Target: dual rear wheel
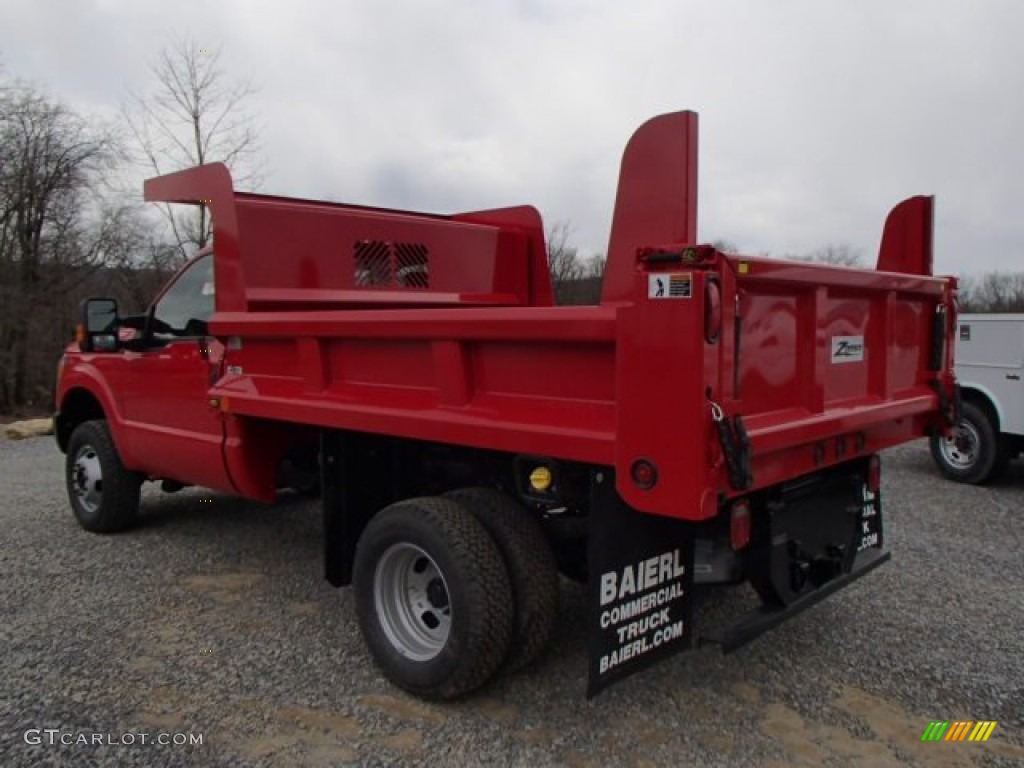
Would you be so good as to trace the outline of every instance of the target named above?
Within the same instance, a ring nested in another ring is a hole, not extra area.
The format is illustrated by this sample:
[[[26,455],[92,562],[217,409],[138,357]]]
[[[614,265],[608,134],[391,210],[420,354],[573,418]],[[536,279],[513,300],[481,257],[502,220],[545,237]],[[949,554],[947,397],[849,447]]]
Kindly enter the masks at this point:
[[[421,697],[439,699],[456,698],[484,684],[502,667],[513,669],[526,665],[541,653],[549,640],[557,611],[558,581],[554,557],[537,520],[514,500],[492,489],[475,488],[456,491],[443,497],[409,499],[389,506],[373,517],[360,537],[355,558],[353,576],[358,621],[371,655],[388,678],[398,686]]]

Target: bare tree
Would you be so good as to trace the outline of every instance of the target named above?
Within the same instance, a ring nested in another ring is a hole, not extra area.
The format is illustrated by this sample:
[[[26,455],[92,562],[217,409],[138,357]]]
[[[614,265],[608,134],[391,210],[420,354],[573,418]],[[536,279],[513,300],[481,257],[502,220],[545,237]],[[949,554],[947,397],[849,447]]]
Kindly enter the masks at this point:
[[[958,280],[957,304],[960,312],[980,312],[984,311],[979,300],[978,293],[978,281],[976,277],[971,275],[960,275]]]
[[[52,366],[60,341],[40,332],[40,318],[52,313],[62,317],[66,293],[103,262],[113,230],[104,226],[99,204],[101,181],[118,159],[110,132],[96,129],[71,110],[21,83],[6,83],[0,91],[0,410],[9,410],[30,400],[44,368],[46,379],[52,379]]]
[[[175,41],[162,50],[150,68],[154,80],[151,89],[144,93],[132,93],[122,111],[131,136],[136,160],[158,175],[212,162],[225,162],[240,185],[251,189],[259,184],[259,172],[255,163],[258,144],[253,119],[245,110],[245,103],[256,89],[248,80],[229,81],[220,65],[220,51],[216,48],[200,48],[195,40],[184,38]],[[192,250],[205,246],[212,236],[211,224],[205,205],[183,212],[180,206],[160,205],[178,248],[179,259],[189,256]]]
[[[602,280],[605,271],[607,259],[604,254],[594,254],[583,261],[583,280],[589,280],[593,279]]]
[[[816,262],[833,265],[852,267],[863,266],[861,252],[848,244],[838,243],[840,244],[828,244],[808,253],[792,257],[798,260]]]
[[[562,220],[554,223],[547,233],[548,262],[557,304],[593,304],[599,300],[606,259],[603,254],[597,254],[586,257],[580,255],[577,248],[569,244],[571,229],[569,222]]]
[[[555,289],[557,301],[559,287],[570,281],[582,279],[583,275],[583,266],[579,257],[577,248],[569,244],[571,226],[568,221],[562,220],[555,222],[550,228],[546,236],[549,268]]]
[[[711,240],[710,244],[719,251],[725,253],[738,253],[739,251],[738,245],[732,241],[722,238]]]
[[[961,312],[1002,313],[1015,313],[1024,312],[1024,273],[1014,273],[995,271],[976,276],[968,275],[960,278],[958,293],[958,303]]]

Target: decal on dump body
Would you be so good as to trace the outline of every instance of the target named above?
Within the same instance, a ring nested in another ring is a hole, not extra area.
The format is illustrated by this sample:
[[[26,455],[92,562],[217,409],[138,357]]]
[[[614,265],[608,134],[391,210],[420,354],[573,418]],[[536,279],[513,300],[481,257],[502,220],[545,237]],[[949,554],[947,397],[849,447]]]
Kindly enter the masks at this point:
[[[692,295],[692,273],[654,273],[648,275],[648,299],[689,299]]]
[[[860,336],[835,336],[831,338],[831,363],[846,363],[863,361],[864,357],[864,338],[861,334]]]
[[[692,623],[693,541],[690,525],[682,521],[643,514],[628,507],[617,494],[612,472],[596,474],[592,487],[591,529],[588,553],[591,609],[589,618],[588,645],[589,657],[588,696],[593,696],[609,685],[675,652],[691,647],[693,643]]]

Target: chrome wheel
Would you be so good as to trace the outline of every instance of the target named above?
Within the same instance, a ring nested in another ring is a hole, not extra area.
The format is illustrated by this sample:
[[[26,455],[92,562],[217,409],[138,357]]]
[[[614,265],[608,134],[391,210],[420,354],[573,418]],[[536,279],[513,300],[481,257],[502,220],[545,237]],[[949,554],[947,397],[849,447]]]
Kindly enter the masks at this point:
[[[82,446],[75,455],[72,467],[72,487],[78,502],[85,511],[92,513],[99,509],[102,502],[103,484],[102,470],[100,460],[96,450],[92,445],[87,444]]]
[[[408,543],[399,543],[391,546],[378,561],[374,576],[374,597],[376,612],[383,630],[389,641],[401,655],[415,661],[429,661],[439,654],[447,642],[451,626],[451,610],[448,588],[442,573],[432,558],[423,549]]]
[[[974,424],[969,421],[963,420],[953,430],[951,435],[943,439],[938,446],[943,458],[950,467],[960,470],[970,469],[978,460],[979,450],[981,439],[978,431]]]

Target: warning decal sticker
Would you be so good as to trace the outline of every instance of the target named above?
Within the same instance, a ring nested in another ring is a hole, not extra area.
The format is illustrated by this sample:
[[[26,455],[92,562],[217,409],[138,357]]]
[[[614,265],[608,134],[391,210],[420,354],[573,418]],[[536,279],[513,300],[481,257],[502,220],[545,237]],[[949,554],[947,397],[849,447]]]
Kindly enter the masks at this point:
[[[648,299],[691,299],[692,273],[686,273],[654,273],[648,275]]]

